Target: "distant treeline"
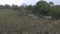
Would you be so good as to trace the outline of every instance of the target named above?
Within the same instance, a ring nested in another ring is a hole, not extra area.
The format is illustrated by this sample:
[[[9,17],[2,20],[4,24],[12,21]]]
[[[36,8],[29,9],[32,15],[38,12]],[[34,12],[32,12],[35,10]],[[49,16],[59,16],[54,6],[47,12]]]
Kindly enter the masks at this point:
[[[34,14],[38,16],[42,15],[43,16],[51,16],[56,18],[60,18],[60,5],[54,5],[54,3],[53,2],[49,2],[49,3],[45,1],[39,1],[35,4],[37,5],[24,5],[24,4],[20,6],[12,4],[14,5],[11,6],[7,4],[3,5],[0,5],[0,9],[2,10],[3,9],[13,9],[19,11],[23,9],[27,11],[33,11],[33,15]]]

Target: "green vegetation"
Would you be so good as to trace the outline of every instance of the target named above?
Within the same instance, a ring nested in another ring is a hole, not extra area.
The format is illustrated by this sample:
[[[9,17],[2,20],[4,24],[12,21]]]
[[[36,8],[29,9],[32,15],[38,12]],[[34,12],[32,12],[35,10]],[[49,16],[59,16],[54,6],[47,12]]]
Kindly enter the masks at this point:
[[[54,5],[53,2],[46,3],[48,2],[45,1],[40,1],[36,3],[36,5],[22,6],[13,5],[11,6],[7,4],[3,6],[4,5],[0,5],[0,34],[60,34],[60,19],[57,18],[60,18],[60,5]],[[58,19],[54,20],[56,19],[52,20],[48,20],[44,19],[39,15],[46,16],[52,16]],[[36,18],[38,19],[32,19],[32,17],[28,16],[27,15],[29,11],[32,11],[33,14],[40,17]]]

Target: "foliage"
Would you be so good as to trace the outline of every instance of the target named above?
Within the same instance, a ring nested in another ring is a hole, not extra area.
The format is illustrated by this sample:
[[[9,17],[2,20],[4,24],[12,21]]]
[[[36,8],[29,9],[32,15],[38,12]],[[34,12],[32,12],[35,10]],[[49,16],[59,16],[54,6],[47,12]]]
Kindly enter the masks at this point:
[[[55,5],[54,4],[53,2],[49,2],[50,7]]]
[[[51,15],[57,18],[59,18],[60,16],[60,5],[56,5],[52,7],[51,8],[51,12],[50,10]]]
[[[36,3],[36,9],[39,14],[43,15],[47,15],[49,11],[49,4],[45,1],[40,1]]]
[[[24,4],[20,6],[12,4],[12,6],[8,5],[9,4],[1,5],[0,6],[0,10],[9,9],[13,9],[11,10],[18,11],[20,14],[19,15],[23,14],[29,11],[33,11],[33,15],[34,14],[38,16],[42,15],[43,16],[52,16],[58,18],[60,17],[59,13],[60,15],[60,11],[59,8],[60,10],[60,5],[54,5],[54,3],[53,2],[49,2],[49,3],[45,1],[41,1],[43,0],[39,1],[35,4],[37,5],[26,5]],[[21,14],[21,12],[22,12],[22,13]]]
[[[0,34],[60,34],[60,20],[46,20],[42,18],[38,18],[34,20],[30,17],[25,15],[27,14],[25,13],[28,13],[28,11],[33,11],[33,14],[38,15],[36,16],[42,15],[43,16],[47,15],[48,16],[52,16],[56,18],[60,18],[60,5],[55,5],[51,2],[49,3],[45,1],[40,1],[35,4],[37,5],[29,5],[28,7],[28,5],[24,7],[23,6],[13,5],[12,6],[8,5],[0,5]],[[51,6],[52,5],[54,6]],[[2,10],[1,11],[1,9],[2,9]]]

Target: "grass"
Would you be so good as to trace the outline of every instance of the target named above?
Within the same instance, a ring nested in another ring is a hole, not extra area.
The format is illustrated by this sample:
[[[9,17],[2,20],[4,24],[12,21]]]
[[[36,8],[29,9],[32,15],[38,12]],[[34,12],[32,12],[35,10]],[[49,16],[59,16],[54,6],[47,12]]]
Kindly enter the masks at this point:
[[[19,18],[18,14],[20,13],[18,11],[14,11],[10,9],[6,9],[4,10],[0,10],[0,34],[60,34],[60,20],[46,20],[41,18],[35,19],[37,20],[34,20],[31,18],[27,16],[23,16]]]

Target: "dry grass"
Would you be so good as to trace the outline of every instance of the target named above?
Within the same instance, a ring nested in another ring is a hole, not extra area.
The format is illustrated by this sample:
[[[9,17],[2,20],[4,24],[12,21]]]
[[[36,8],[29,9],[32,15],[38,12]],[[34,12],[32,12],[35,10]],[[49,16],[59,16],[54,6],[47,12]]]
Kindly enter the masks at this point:
[[[45,20],[46,19],[38,18],[39,19],[33,20],[32,18],[25,16],[19,18],[19,17],[16,17],[17,16],[16,14],[18,14],[18,12],[16,12],[14,13],[14,11],[13,12],[12,11],[10,13],[8,9],[7,11],[9,15],[5,16],[5,14],[8,14],[4,12],[3,14],[4,14],[4,16],[3,17],[0,17],[0,34],[60,34],[60,20]],[[1,14],[0,14],[1,15]],[[10,15],[10,16],[9,15]],[[9,16],[9,17],[8,17]]]

